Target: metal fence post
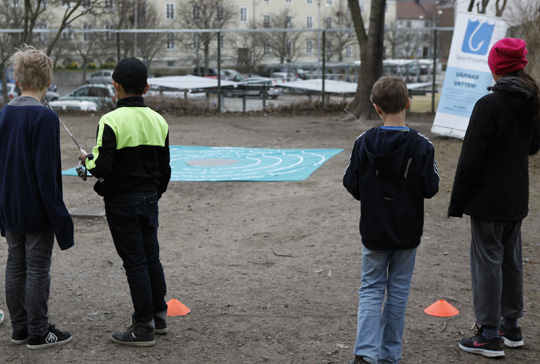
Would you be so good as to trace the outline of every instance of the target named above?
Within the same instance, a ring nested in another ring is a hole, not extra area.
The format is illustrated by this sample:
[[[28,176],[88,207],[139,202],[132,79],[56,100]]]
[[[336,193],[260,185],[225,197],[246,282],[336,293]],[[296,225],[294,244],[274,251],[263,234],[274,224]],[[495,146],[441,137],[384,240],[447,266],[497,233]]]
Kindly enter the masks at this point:
[[[434,35],[433,40],[434,38],[433,51],[433,62],[432,83],[432,97],[431,112],[435,114],[435,102],[436,82],[436,77],[437,73],[436,69],[437,63],[436,65],[437,57],[437,33],[438,35],[437,29],[434,29]]]
[[[326,69],[326,31],[323,31],[322,34],[322,109],[325,110],[325,89]]]
[[[218,83],[218,113],[221,113],[222,105],[222,100],[221,79],[221,32],[217,32],[217,67],[218,79],[217,77]]]

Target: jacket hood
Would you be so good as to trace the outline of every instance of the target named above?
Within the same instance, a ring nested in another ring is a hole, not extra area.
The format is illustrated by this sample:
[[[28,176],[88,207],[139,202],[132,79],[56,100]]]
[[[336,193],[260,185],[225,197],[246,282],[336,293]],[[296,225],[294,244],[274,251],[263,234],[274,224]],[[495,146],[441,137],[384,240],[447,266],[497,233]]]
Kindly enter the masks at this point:
[[[417,130],[411,129],[408,131],[379,128],[373,128],[366,132],[364,147],[370,161],[379,174],[388,178],[395,178],[402,175],[406,178],[416,140]]]
[[[506,77],[500,79],[496,84],[488,89],[502,96],[507,102],[507,106],[509,107],[518,114],[530,113],[532,104],[535,96],[533,92],[527,88],[526,84],[519,77]]]

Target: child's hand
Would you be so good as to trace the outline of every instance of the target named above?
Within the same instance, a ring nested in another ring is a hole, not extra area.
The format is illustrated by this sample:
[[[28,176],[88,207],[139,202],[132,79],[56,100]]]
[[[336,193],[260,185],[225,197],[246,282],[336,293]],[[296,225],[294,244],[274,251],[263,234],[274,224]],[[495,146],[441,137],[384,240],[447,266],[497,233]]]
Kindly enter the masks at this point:
[[[85,162],[88,156],[88,154],[85,150],[81,149],[81,153],[78,159],[79,159],[79,160],[83,166],[85,166]]]

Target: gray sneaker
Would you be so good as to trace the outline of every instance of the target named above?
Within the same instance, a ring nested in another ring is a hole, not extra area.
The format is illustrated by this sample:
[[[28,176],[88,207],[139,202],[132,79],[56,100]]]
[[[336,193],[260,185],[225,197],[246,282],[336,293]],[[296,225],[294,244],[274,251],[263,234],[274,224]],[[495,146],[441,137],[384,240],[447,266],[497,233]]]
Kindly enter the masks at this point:
[[[133,325],[123,332],[119,333],[113,333],[111,338],[113,342],[122,345],[132,346],[147,347],[156,345],[155,344],[154,326],[150,323],[145,323],[133,322]]]

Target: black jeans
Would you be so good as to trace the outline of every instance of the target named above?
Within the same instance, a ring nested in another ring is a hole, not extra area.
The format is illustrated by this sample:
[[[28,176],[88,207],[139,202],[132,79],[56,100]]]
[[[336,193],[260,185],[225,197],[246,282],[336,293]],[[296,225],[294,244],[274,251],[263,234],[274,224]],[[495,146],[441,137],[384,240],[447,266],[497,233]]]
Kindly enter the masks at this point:
[[[154,318],[154,314],[166,310],[167,306],[164,299],[166,292],[166,284],[163,270],[159,255],[159,245],[157,236],[158,224],[158,199],[157,192],[149,191],[140,191],[124,195],[105,198],[105,207],[108,223],[117,252],[122,259],[128,282],[134,308],[133,319],[138,322],[150,322]]]

